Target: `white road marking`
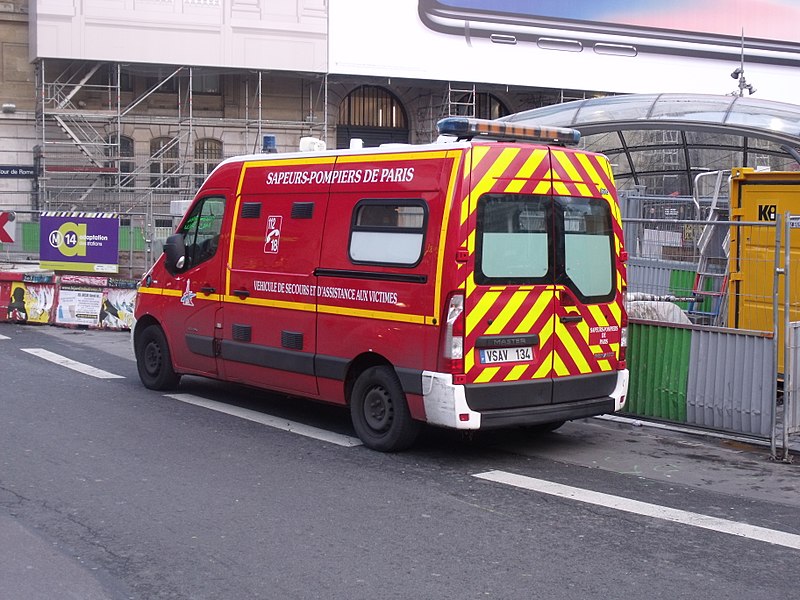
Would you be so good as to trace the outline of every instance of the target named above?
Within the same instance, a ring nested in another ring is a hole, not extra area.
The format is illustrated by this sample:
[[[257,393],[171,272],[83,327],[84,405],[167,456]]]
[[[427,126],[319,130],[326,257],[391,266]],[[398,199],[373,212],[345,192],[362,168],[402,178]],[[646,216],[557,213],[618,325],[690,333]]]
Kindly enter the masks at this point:
[[[114,374],[70,359],[41,348],[23,348],[22,351],[34,355],[51,362],[99,379],[120,379],[125,377],[123,376]]]
[[[361,441],[356,438],[332,432],[268,415],[255,411],[210,400],[190,394],[168,394],[165,396],[180,401],[265,425],[271,427],[323,441],[346,447],[353,447],[362,445]]]
[[[0,334],[0,340],[6,340],[10,339],[10,337]]]
[[[481,479],[505,484],[529,490],[640,515],[715,531],[800,550],[800,535],[770,529],[653,504],[570,486],[501,471],[491,471],[473,475]]]

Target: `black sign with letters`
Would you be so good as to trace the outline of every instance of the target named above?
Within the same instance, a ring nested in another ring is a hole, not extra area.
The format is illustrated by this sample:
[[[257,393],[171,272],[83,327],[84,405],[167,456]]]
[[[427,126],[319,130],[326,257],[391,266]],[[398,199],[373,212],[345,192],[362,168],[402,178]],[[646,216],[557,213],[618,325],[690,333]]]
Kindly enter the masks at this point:
[[[35,178],[35,166],[15,165],[0,165],[0,178]]]

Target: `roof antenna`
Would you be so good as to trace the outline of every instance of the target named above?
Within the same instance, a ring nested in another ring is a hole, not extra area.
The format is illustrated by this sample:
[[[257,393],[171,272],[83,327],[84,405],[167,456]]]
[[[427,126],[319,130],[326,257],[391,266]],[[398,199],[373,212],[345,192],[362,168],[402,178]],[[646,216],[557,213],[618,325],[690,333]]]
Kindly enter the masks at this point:
[[[738,92],[736,91],[732,92],[731,95],[743,97],[744,91],[747,90],[749,95],[753,94],[757,91],[752,84],[748,84],[744,76],[744,29],[742,29],[741,40],[741,49],[740,66],[735,69],[731,74],[732,79],[738,79]]]

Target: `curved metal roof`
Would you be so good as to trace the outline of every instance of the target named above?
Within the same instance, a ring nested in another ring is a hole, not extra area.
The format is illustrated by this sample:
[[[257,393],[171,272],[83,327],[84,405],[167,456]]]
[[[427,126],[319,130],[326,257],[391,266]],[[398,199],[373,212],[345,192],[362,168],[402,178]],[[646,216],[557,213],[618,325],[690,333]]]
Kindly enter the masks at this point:
[[[630,184],[647,186],[655,193],[692,194],[694,176],[700,172],[746,166],[784,170],[799,170],[800,157],[794,149],[800,147],[800,106],[745,97],[671,93],[661,94],[621,95],[581,100],[529,110],[508,116],[504,120],[528,124],[573,127],[582,133],[584,147],[607,154],[615,165],[615,174],[622,189]]]

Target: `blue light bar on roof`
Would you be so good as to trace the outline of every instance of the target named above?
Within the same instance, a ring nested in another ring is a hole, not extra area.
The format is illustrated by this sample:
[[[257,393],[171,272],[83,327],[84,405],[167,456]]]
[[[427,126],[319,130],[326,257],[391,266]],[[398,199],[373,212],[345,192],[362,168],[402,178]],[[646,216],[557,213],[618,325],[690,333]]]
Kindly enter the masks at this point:
[[[526,126],[502,121],[461,117],[449,117],[440,120],[437,124],[437,130],[440,135],[450,135],[462,139],[471,139],[475,137],[481,137],[497,140],[523,140],[557,144],[577,144],[580,139],[580,132],[575,129],[552,127]]]

